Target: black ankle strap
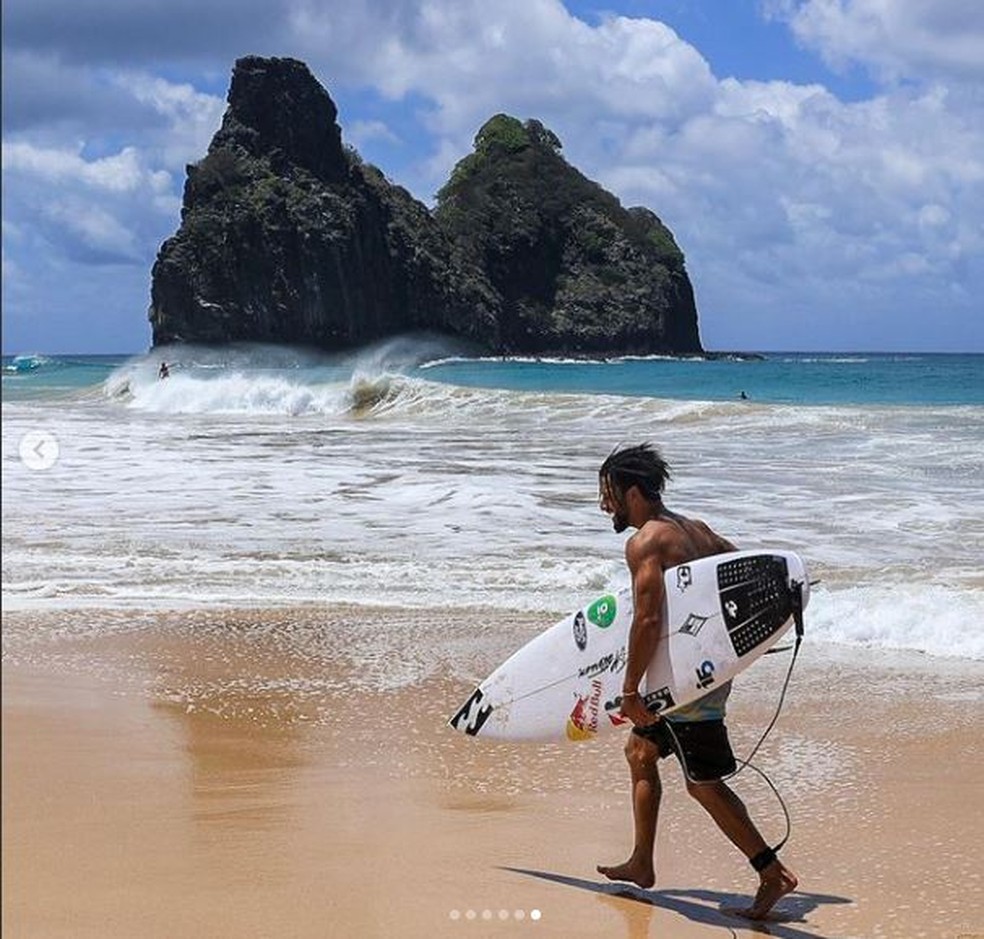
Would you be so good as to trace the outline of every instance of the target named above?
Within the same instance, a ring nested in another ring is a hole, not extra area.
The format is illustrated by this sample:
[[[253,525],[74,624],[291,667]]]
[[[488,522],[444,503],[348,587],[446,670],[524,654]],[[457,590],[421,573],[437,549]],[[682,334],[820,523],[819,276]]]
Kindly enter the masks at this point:
[[[776,851],[770,847],[765,849],[756,855],[749,859],[749,862],[756,872],[761,872],[773,862],[777,859]]]

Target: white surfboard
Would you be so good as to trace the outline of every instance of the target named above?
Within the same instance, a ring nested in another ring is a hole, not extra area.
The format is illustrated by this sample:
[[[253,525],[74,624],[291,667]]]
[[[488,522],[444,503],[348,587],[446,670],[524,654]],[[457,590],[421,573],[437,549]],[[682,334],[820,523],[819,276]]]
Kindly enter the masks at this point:
[[[782,551],[737,551],[699,559],[665,571],[665,601],[661,642],[639,688],[649,708],[668,713],[703,696],[727,682],[761,656],[792,626],[808,602],[809,586],[803,562],[795,553]],[[603,596],[571,614],[527,643],[482,681],[448,724],[466,734],[505,740],[583,740],[627,722],[620,714],[622,674],[626,665],[628,636],[633,614],[630,588]]]

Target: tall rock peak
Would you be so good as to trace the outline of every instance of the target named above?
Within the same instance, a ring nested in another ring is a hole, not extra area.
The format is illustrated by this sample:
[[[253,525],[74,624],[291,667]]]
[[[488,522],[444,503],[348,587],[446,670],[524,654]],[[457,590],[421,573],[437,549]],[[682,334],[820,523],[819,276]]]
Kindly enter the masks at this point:
[[[163,244],[152,272],[150,317],[155,343],[256,341],[343,349],[416,329],[455,335],[493,353],[585,354],[700,353],[694,298],[681,253],[669,231],[650,209],[624,209],[616,198],[565,162],[559,137],[539,122],[497,113],[477,131],[474,151],[458,163],[431,211],[343,145],[335,104],[304,63],[294,59],[249,56],[235,62],[224,120],[201,162],[188,167],[180,230]]]
[[[239,147],[251,157],[269,159],[276,170],[286,171],[293,166],[306,170],[324,182],[339,182],[347,176],[347,163],[342,146],[341,130],[337,123],[337,108],[327,92],[311,73],[305,63],[291,58],[265,58],[250,55],[236,61],[227,98],[228,106],[220,129],[213,140],[209,151]]]

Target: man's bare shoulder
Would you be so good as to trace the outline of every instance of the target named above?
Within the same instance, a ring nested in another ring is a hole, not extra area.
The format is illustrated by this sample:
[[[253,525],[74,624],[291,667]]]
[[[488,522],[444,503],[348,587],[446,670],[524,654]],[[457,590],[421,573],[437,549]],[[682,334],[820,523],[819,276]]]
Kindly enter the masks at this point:
[[[673,514],[670,518],[659,517],[650,520],[635,534],[634,539],[639,539],[638,545],[633,546],[633,555],[657,558],[665,569],[701,557],[734,550],[734,545],[718,534],[703,521]]]
[[[682,531],[679,526],[664,519],[656,518],[645,523],[627,542],[627,553],[637,560],[653,558],[663,561],[668,557],[677,554],[681,546]]]
[[[736,550],[735,545],[728,539],[719,534],[704,521],[695,519],[691,521],[695,527],[695,535],[699,538],[702,548],[702,556]]]

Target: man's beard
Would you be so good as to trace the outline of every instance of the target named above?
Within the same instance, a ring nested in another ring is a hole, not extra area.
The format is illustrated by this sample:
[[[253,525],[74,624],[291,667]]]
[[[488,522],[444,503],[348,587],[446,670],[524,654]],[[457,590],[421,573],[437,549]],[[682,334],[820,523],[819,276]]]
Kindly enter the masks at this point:
[[[617,512],[612,515],[612,525],[615,532],[620,533],[624,532],[628,526],[628,521],[624,514]]]

